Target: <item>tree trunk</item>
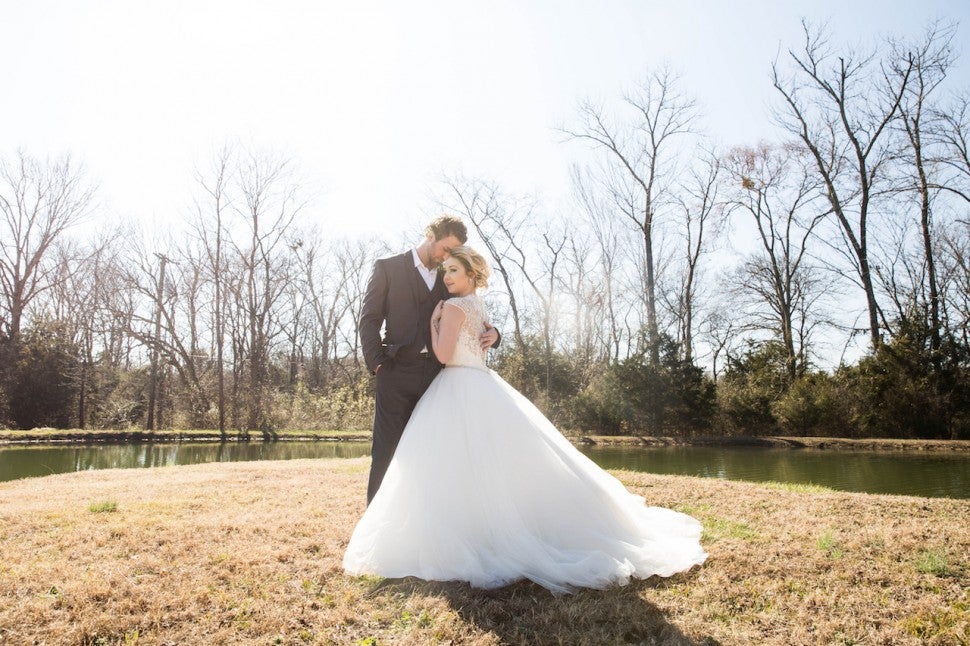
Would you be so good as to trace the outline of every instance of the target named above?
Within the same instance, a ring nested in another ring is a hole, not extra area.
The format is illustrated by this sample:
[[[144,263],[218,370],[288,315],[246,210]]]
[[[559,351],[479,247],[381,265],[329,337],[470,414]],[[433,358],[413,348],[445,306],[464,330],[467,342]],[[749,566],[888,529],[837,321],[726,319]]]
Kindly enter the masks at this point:
[[[655,278],[652,237],[651,231],[652,225],[652,215],[648,213],[644,223],[645,279],[647,327],[650,360],[653,366],[659,365],[659,338],[656,309]],[[647,210],[650,208],[648,196]]]
[[[160,271],[156,294],[156,306],[154,330],[154,341],[151,356],[151,370],[148,407],[146,425],[146,430],[154,431],[156,427],[156,411],[158,403],[159,385],[159,348],[161,332],[161,318],[163,305],[165,272],[167,257],[159,254],[160,262]]]

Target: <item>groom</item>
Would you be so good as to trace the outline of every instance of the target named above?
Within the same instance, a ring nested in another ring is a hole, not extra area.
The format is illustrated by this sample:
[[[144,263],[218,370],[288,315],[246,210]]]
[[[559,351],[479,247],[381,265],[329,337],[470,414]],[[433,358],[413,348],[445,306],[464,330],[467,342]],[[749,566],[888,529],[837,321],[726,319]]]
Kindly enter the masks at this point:
[[[450,250],[467,242],[467,229],[458,217],[445,215],[436,219],[426,228],[424,240],[414,249],[399,255],[377,260],[365,292],[360,318],[359,329],[366,365],[376,377],[375,412],[372,443],[372,461],[367,494],[368,505],[377,492],[406,425],[418,401],[442,367],[431,350],[430,319],[437,304],[449,296],[438,270],[439,265],[448,258]],[[481,337],[482,348],[498,346],[499,336],[494,328],[488,327]]]

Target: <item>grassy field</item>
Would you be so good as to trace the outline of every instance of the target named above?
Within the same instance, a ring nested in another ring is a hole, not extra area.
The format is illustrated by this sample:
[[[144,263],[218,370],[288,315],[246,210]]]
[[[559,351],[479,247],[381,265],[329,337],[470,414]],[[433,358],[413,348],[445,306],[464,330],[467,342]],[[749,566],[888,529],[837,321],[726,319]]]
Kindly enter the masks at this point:
[[[340,567],[343,550],[363,507],[368,459],[213,464],[152,469],[87,472],[0,483],[0,644],[410,644],[414,643],[523,644],[967,644],[970,638],[970,501],[838,493],[819,488],[616,472],[621,481],[653,503],[689,512],[705,524],[704,545],[711,557],[704,566],[669,579],[637,581],[626,587],[556,597],[527,582],[487,593],[462,584],[346,577]]]

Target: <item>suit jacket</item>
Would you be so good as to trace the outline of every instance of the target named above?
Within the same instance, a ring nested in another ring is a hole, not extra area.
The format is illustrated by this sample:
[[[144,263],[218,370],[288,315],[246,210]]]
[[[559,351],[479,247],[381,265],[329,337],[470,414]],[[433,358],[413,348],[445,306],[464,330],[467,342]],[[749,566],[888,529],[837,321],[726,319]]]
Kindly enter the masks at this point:
[[[377,366],[396,356],[414,356],[426,345],[430,351],[429,331],[430,315],[438,302],[448,298],[448,293],[443,284],[439,274],[431,291],[414,265],[411,250],[402,254],[377,260],[365,293],[360,317],[359,332],[367,367],[373,373]],[[385,331],[382,338],[381,333],[382,325]]]

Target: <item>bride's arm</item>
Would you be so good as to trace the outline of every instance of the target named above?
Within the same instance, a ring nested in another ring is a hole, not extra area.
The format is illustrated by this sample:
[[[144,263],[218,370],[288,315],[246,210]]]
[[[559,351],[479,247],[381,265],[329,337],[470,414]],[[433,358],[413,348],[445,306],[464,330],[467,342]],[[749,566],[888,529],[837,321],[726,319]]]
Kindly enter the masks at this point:
[[[440,311],[440,320],[436,311],[431,320],[431,330],[432,350],[440,363],[445,364],[452,359],[456,347],[460,328],[465,318],[465,314],[458,306],[445,302],[438,304]],[[439,325],[435,326],[435,320],[439,320]]]

